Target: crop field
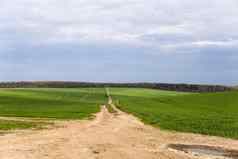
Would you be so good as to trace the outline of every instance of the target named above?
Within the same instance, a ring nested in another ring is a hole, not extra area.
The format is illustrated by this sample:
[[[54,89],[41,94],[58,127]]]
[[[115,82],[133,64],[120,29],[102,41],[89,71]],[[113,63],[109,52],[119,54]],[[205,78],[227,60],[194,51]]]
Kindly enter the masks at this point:
[[[107,88],[100,88],[17,88],[13,88],[0,89],[0,155],[7,159],[47,158],[51,159],[60,157],[76,159],[79,156],[83,158],[103,158],[107,159],[116,158],[143,158],[180,159],[189,158],[195,156],[201,158],[223,158],[228,156],[232,158],[237,158],[238,154],[238,97],[238,91],[223,92],[217,93],[193,93],[157,90],[155,89],[117,87]],[[77,119],[90,119],[82,121]],[[179,132],[190,132],[188,133],[177,133]],[[234,139],[227,139],[223,137],[232,138]],[[198,151],[202,153],[197,154]]]
[[[158,126],[162,129],[196,133],[226,137],[233,138],[238,138],[238,91],[218,93],[184,93],[146,89],[118,88],[110,88],[110,93],[113,98],[114,103],[122,110],[126,112],[130,113],[136,116],[146,123],[151,125]]]
[[[92,116],[96,112],[100,111],[100,105],[104,104],[107,100],[104,89],[91,88],[73,89],[42,89],[0,89],[0,117],[14,117],[37,118],[64,119],[79,119],[88,118]],[[12,121],[4,120],[0,120],[0,130],[5,130],[9,129],[22,128],[36,127],[38,125],[34,122],[18,121],[10,120]]]
[[[114,103],[123,111],[130,113],[138,117],[145,123],[160,127],[162,129],[196,133],[219,136],[233,138],[238,138],[238,91],[218,93],[189,93],[137,88],[110,88],[109,91]],[[0,130],[4,130],[30,128],[38,128],[39,126],[45,124],[38,121],[33,121],[15,120],[16,117],[35,119],[56,119],[61,120],[90,118],[94,114],[100,111],[100,105],[103,105],[107,103],[107,93],[104,88],[54,88],[38,88],[36,89],[0,89],[0,115],[3,119],[0,118]],[[112,112],[110,105],[108,105],[109,112]]]

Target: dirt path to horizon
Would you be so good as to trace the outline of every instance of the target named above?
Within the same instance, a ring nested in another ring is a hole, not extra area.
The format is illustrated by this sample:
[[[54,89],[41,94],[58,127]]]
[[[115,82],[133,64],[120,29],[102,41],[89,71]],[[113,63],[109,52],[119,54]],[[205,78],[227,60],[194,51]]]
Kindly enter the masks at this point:
[[[72,121],[64,122],[61,127],[36,131],[28,130],[21,132],[0,136],[0,159],[176,159],[197,158],[187,154],[168,150],[166,146],[171,143],[194,144],[202,144],[218,146],[222,146],[228,148],[238,148],[238,141],[234,140],[215,137],[210,137],[199,135],[180,133],[176,133],[164,131],[145,125],[136,118],[132,116],[120,111],[116,114],[112,114],[108,112],[105,106],[103,106],[101,111],[97,114],[95,119],[91,121]]]

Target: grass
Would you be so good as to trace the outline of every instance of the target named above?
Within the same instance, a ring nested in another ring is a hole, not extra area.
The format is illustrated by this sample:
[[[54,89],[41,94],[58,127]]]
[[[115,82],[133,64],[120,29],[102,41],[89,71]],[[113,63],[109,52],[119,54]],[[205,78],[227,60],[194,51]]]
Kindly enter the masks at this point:
[[[151,125],[158,126],[162,129],[205,134],[233,138],[238,139],[238,91],[218,93],[185,93],[147,89],[129,88],[110,88],[110,94],[113,98],[115,104],[121,109],[138,117],[144,122]],[[7,117],[41,118],[52,119],[81,119],[93,117],[92,115],[100,110],[100,105],[107,103],[107,92],[102,88],[88,88],[72,89],[67,88],[63,89],[38,88],[36,89],[0,89],[0,116]],[[0,120],[0,131],[15,129],[37,128],[43,124],[39,122],[4,120]],[[113,108],[109,105],[106,107],[113,113]]]
[[[140,118],[144,122],[151,125],[158,126],[162,129],[196,133],[226,137],[238,139],[238,91],[218,93],[181,93],[175,92],[146,89],[118,88],[111,88],[110,92],[116,105],[122,110],[131,113]]]
[[[116,109],[115,111],[111,104],[107,104],[106,106],[107,110],[111,113],[116,113]]]
[[[63,119],[79,119],[88,118],[92,117],[92,115],[100,110],[100,105],[106,103],[107,99],[104,88],[96,88],[64,89],[41,89],[0,89],[0,116],[5,117],[17,117],[40,118]],[[0,130],[10,129],[34,127],[34,123],[24,122],[0,121]]]
[[[22,121],[6,120],[0,120],[0,130],[3,131],[9,130],[20,129],[26,129],[30,128],[39,129],[43,128],[45,126],[51,124],[48,122],[36,122]]]

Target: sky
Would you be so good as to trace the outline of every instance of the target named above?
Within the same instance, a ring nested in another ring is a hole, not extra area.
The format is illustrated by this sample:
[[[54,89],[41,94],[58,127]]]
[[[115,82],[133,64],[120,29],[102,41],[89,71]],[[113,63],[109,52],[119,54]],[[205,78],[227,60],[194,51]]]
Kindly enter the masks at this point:
[[[10,0],[0,0],[0,81],[29,81],[54,80],[100,82],[157,82],[180,83],[221,84],[230,85],[238,85],[238,0],[201,0],[197,1],[187,0]]]

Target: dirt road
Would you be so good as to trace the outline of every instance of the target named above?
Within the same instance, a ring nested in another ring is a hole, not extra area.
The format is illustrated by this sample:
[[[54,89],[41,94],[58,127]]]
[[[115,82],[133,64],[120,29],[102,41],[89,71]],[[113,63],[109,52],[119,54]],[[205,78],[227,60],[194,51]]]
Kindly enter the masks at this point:
[[[0,136],[0,159],[179,159],[194,158],[192,155],[174,151],[168,150],[167,144],[173,143],[196,144],[203,144],[219,146],[223,146],[229,148],[238,148],[238,141],[236,140],[225,139],[216,137],[210,137],[199,135],[179,133],[176,133],[164,131],[145,125],[136,118],[120,111],[116,114],[112,114],[108,112],[105,106],[103,106],[101,111],[97,114],[95,119],[91,121],[70,121],[62,123],[61,127],[50,129],[35,131],[29,130],[21,132]]]

